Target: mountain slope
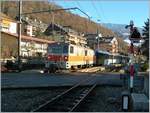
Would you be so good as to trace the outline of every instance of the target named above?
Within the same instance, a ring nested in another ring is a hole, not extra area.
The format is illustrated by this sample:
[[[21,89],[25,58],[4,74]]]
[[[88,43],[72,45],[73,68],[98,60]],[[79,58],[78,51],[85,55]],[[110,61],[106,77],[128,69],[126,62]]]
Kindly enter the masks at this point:
[[[110,30],[102,26],[98,25],[94,22],[90,21],[83,17],[81,17],[77,15],[70,13],[72,12],[66,11],[59,11],[61,12],[53,13],[40,13],[38,14],[24,15],[27,16],[30,18],[40,20],[44,23],[48,24],[52,22],[59,24],[63,26],[71,26],[72,29],[74,29],[79,32],[84,33],[88,32],[89,33],[96,33],[97,29],[98,28],[101,32],[103,36],[114,36],[115,34]],[[55,5],[57,4],[52,4],[47,1],[23,1],[22,5],[23,7],[23,12],[29,12],[42,10],[55,9],[61,8],[62,7]],[[3,12],[9,16],[15,18],[17,16],[18,12],[18,2],[14,1],[2,1],[1,3],[2,9],[1,7],[2,11]]]
[[[111,30],[115,33],[120,37],[122,37],[125,41],[129,36],[130,32],[129,29],[125,29],[125,26],[127,25],[123,24],[116,24],[108,23],[104,23],[101,25]],[[142,35],[142,28],[138,28],[139,31]]]

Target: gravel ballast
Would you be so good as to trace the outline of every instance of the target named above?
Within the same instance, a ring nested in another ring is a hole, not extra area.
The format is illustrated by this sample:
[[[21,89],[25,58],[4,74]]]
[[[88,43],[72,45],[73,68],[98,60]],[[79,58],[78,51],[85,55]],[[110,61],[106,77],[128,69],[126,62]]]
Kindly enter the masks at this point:
[[[56,88],[54,89],[24,89],[18,90],[20,89],[12,90],[13,89],[9,90],[2,90],[1,93],[1,111],[4,112],[22,112],[27,111],[25,112],[31,111],[37,107],[41,104],[47,102],[45,101],[49,100],[62,92],[66,90],[63,88]]]
[[[12,90],[2,90],[1,94],[2,98],[1,97],[2,107],[2,112],[22,112],[26,111],[27,112],[32,110],[39,106],[39,105],[54,97],[67,89],[63,88],[57,88],[53,89],[30,89]],[[100,86],[96,88],[93,94],[93,95],[90,96],[90,103],[85,104],[86,109],[83,110],[87,112],[89,111],[90,112],[111,111],[121,111],[121,93],[123,89],[122,87],[116,87],[104,86]]]

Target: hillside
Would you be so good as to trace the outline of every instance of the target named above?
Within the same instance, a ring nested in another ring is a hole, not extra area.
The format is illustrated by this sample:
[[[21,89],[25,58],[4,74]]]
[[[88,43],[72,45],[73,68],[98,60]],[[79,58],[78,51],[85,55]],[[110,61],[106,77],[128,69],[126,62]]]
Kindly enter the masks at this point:
[[[112,31],[91,21],[87,20],[87,19],[71,13],[72,12],[66,11],[59,11],[61,12],[53,13],[43,13],[37,14],[25,15],[28,16],[30,18],[39,20],[43,22],[44,23],[48,24],[52,22],[59,24],[63,26],[71,26],[71,28],[79,32],[86,33],[84,32],[92,33],[96,33],[97,29],[98,28],[100,32],[101,32],[103,36],[110,36],[115,35]],[[28,12],[43,10],[54,9],[62,8],[61,7],[56,5],[57,4],[52,4],[46,1],[23,1],[23,13]],[[15,1],[2,1],[1,4],[1,11],[11,17],[15,18],[17,16],[18,12],[18,3]]]
[[[103,26],[111,30],[119,36],[125,40],[128,39],[130,33],[129,29],[126,29],[125,26],[127,25],[123,24],[119,24],[107,23],[102,23],[102,27]],[[142,34],[142,28],[137,27],[140,33]]]

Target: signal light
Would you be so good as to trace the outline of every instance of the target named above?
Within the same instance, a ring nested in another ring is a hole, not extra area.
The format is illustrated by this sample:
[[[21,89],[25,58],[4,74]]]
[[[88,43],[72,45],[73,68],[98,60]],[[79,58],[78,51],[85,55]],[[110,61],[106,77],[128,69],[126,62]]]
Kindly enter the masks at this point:
[[[132,39],[140,39],[141,38],[141,34],[140,33],[136,27],[134,27],[130,37]]]

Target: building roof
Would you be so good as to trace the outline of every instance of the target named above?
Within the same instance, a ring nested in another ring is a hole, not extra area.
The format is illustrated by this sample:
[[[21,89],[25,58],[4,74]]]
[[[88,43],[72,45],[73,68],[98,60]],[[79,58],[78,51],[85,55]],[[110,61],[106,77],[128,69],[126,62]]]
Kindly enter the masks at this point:
[[[58,24],[52,23],[47,27],[46,31],[45,29],[45,34],[48,35],[52,35],[52,31],[54,31],[58,32],[62,34],[72,33],[75,34],[79,34],[77,32],[70,28],[70,26],[62,26]]]
[[[22,40],[33,41],[40,43],[45,43],[49,44],[50,43],[54,43],[56,41],[51,41],[43,39],[41,39],[33,37],[26,36],[22,35],[21,38]],[[12,36],[16,36],[14,37],[18,38],[18,34],[14,34],[6,32],[3,32],[2,30],[2,32]]]

